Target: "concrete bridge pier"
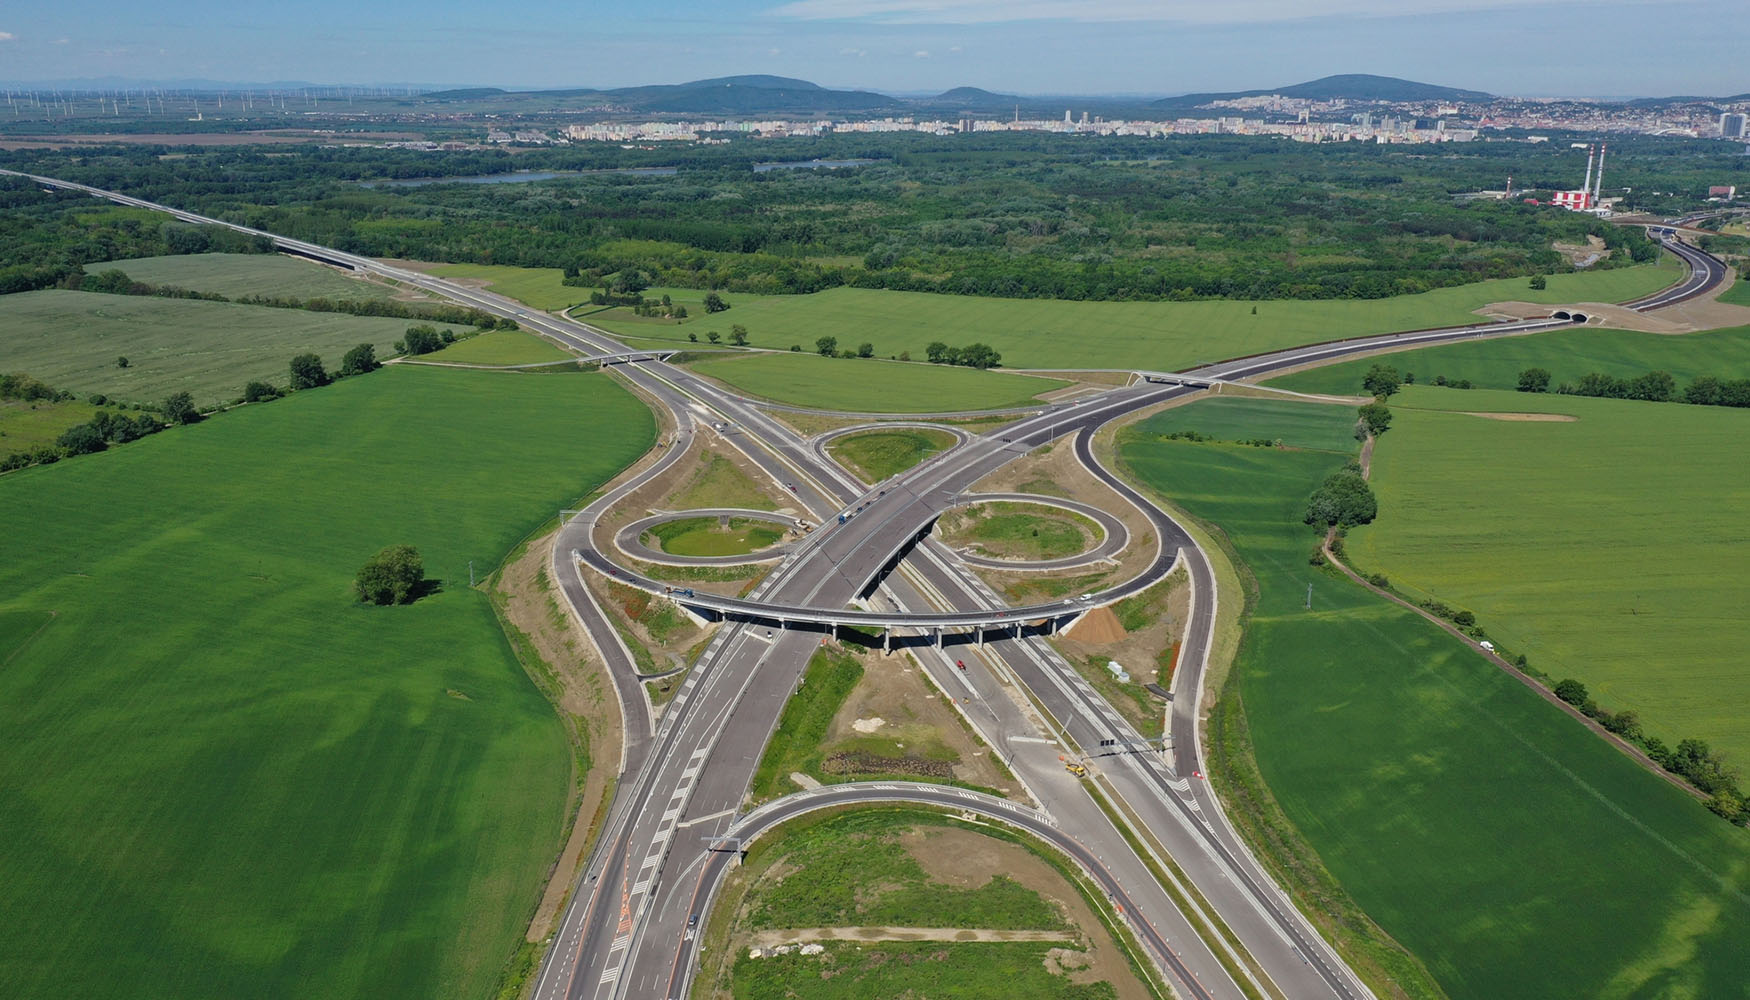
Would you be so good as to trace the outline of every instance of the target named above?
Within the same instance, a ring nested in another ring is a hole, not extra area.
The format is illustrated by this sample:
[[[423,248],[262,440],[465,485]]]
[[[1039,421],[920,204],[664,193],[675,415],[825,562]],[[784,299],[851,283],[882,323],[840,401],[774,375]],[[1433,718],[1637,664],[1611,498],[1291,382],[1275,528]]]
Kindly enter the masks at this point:
[[[934,646],[939,649],[943,648],[943,628],[939,626],[934,628]]]
[[[976,647],[980,649],[984,649],[984,630],[983,626],[975,626]]]

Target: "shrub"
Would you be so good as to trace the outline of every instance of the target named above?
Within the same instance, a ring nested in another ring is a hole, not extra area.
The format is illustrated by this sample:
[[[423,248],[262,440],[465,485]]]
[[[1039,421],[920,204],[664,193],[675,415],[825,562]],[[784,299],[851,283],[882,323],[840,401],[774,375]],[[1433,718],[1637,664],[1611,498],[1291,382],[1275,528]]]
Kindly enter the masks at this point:
[[[1374,363],[1364,375],[1362,380],[1363,388],[1370,394],[1380,399],[1386,398],[1398,391],[1402,384],[1402,379],[1395,367]]]
[[[1309,499],[1305,517],[1305,523],[1322,526],[1366,524],[1371,522],[1377,514],[1377,501],[1368,483],[1358,472],[1346,469],[1331,474]]]
[[[1538,367],[1532,367],[1519,372],[1517,390],[1521,392],[1538,393],[1547,392],[1551,379],[1551,374],[1545,369]]]
[[[169,396],[163,405],[164,418],[170,423],[183,424],[191,424],[200,420],[200,415],[194,405],[191,394],[185,391]]]
[[[1553,692],[1559,699],[1571,705],[1580,706],[1585,704],[1589,699],[1587,689],[1583,683],[1570,678],[1561,681],[1555,685]]]
[[[87,423],[74,426],[63,432],[57,440],[57,444],[67,455],[72,456],[94,453],[105,449],[106,443],[104,436],[98,429]]]
[[[382,367],[375,358],[373,344],[361,343],[344,354],[339,373],[342,376],[368,373]]]

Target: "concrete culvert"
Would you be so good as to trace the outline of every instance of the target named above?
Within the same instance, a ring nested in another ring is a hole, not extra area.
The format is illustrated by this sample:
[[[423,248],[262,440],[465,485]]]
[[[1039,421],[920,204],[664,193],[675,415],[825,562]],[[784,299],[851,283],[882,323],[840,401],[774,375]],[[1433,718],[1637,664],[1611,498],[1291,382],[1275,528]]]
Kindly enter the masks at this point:
[[[1559,310],[1552,313],[1552,318],[1560,320],[1568,320],[1572,318],[1569,312],[1565,310]]]
[[[1571,315],[1572,321],[1577,324],[1585,324],[1588,320],[1588,316],[1583,313],[1576,312]]]

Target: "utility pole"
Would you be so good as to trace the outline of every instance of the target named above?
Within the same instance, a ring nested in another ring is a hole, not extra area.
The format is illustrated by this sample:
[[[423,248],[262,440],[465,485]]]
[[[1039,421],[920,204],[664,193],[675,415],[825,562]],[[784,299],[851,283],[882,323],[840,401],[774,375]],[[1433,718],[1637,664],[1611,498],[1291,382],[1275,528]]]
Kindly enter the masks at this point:
[[[475,587],[474,564],[473,560],[469,560],[468,564],[470,577],[470,588]]]
[[[1309,581],[1308,585],[1305,606],[1307,610],[1311,610],[1311,604],[1313,585]]]

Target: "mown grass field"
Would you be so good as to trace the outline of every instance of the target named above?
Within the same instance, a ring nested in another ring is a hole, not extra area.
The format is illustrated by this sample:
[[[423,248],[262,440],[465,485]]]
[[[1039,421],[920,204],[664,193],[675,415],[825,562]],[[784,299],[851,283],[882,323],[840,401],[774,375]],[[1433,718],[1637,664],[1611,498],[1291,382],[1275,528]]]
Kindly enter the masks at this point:
[[[541,337],[521,330],[494,330],[456,342],[428,356],[427,360],[443,362],[488,365],[519,365],[562,361],[576,356]]]
[[[1750,929],[1750,835],[1715,818],[1684,793],[1645,771],[1553,706],[1425,620],[1307,562],[1318,538],[1301,520],[1307,494],[1355,451],[1353,441],[1327,452],[1149,440],[1165,426],[1149,421],[1122,448],[1123,457],[1146,483],[1223,529],[1258,582],[1258,595],[1226,698],[1241,697],[1258,765],[1287,817],[1357,904],[1424,963],[1453,998],[1636,997],[1693,998],[1741,995],[1750,956],[1739,944]],[[1197,402],[1155,419],[1204,424]],[[1389,496],[1382,505],[1381,526],[1407,513]],[[1294,420],[1300,403],[1276,403]],[[1312,610],[1303,606],[1312,583]]]
[[[1515,389],[1520,371],[1539,366],[1552,373],[1551,389],[1563,382],[1574,382],[1591,372],[1631,378],[1657,369],[1675,375],[1680,387],[1698,375],[1711,375],[1722,378],[1750,378],[1750,326],[1681,335],[1667,335],[1603,329],[1576,329],[1418,349],[1320,367],[1270,380],[1267,384],[1300,392],[1362,395],[1362,377],[1373,364],[1384,364],[1415,375],[1416,383],[1429,384],[1440,374],[1452,381],[1469,378],[1478,388]]]
[[[802,685],[786,704],[750,782],[749,794],[756,801],[777,797],[797,788],[789,777],[792,772],[819,773],[823,742],[834,717],[863,674],[863,668],[855,658],[835,649],[824,647],[814,654],[805,672]]]
[[[1011,408],[1035,404],[1037,395],[1065,387],[1068,382],[1032,376],[926,364],[905,364],[874,359],[832,359],[805,353],[760,353],[691,362],[690,367],[699,374],[717,379],[749,395],[790,405],[850,412],[893,413],[919,413]]]
[[[928,458],[953,446],[957,439],[947,432],[925,428],[898,428],[893,430],[852,434],[834,439],[828,444],[828,451],[842,464],[846,464],[870,483],[878,482],[911,468]]]
[[[1109,982],[1079,983],[1047,970],[1047,953],[1063,946],[1048,942],[1032,943],[1006,942],[970,943],[891,942],[862,944],[839,942],[826,945],[826,954],[815,956],[792,954],[760,959],[736,958],[733,974],[733,996],[738,1000],[764,1000],[775,997],[807,997],[811,1000],[871,1000],[892,997],[1002,997],[1006,1000],[1107,1000],[1117,995]]]
[[[1275,399],[1215,396],[1198,400],[1195,404],[1171,408],[1154,415],[1131,431],[1131,436],[1157,436],[1190,431],[1225,443],[1268,439],[1288,448],[1337,452],[1352,451],[1358,446],[1353,435],[1358,416],[1354,407]]]
[[[1585,682],[1601,705],[1637,711],[1646,730],[1672,744],[1685,737],[1702,737],[1741,767],[1750,764],[1750,727],[1741,708],[1750,698],[1742,651],[1750,644],[1750,580],[1740,571],[1750,557],[1750,477],[1735,458],[1750,435],[1750,412],[1730,408],[1417,387],[1394,398],[1394,424],[1375,449],[1373,478],[1383,512],[1376,524],[1352,531],[1348,547],[1356,564],[1385,574],[1402,589],[1470,609],[1495,640],[1553,678],[1573,677]],[[1579,418],[1572,422],[1505,421],[1443,411],[1463,408],[1561,414]]]
[[[487,997],[524,933],[564,830],[573,759],[560,723],[515,660],[484,593],[467,588],[469,559],[483,576],[528,530],[638,457],[655,435],[649,411],[604,375],[526,376],[392,368],[91,455],[0,477],[0,724],[7,746],[0,758],[0,995],[106,998]],[[415,544],[441,591],[405,608],[364,607],[350,593],[354,571],[381,546]],[[582,420],[593,428],[590,448],[528,429]]]
[[[518,300],[539,310],[553,311],[588,302],[591,292],[598,289],[564,286],[562,268],[528,268],[504,265],[464,264],[439,264],[423,268],[431,274],[446,278],[477,279],[486,282],[488,290]]]
[[[1004,368],[1176,368],[1278,348],[1366,334],[1477,322],[1473,310],[1496,301],[1620,301],[1673,284],[1682,272],[1673,262],[1656,265],[1550,277],[1546,291],[1531,291],[1524,279],[1504,279],[1381,300],[1333,301],[1080,302],[984,298],[845,288],[802,296],[759,296],[724,293],[732,309],[708,318],[686,298],[690,318],[683,324],[658,323],[603,311],[586,317],[590,323],[644,337],[684,338],[714,328],[727,336],[731,322],[746,326],[753,346],[782,349],[798,343],[808,351],[819,336],[836,336],[842,349],[867,341],[883,359],[905,352],[921,360],[931,340],[961,346],[982,340],[1002,352]]]
[[[1734,284],[1718,297],[1718,301],[1741,306],[1750,306],[1750,282],[1740,278]]]
[[[120,260],[86,265],[88,274],[117,268],[134,280],[157,286],[171,286],[196,291],[220,294],[232,299],[248,295],[305,299],[321,297],[335,300],[387,299],[395,296],[394,288],[344,275],[341,271],[306,259],[277,254],[240,254],[206,253]]]
[[[1076,513],[1039,504],[990,502],[951,514],[952,522],[944,532],[944,541],[955,547],[970,545],[988,555],[1001,558],[1044,560],[1060,558],[1084,551],[1102,538],[1103,532],[1092,520]]]
[[[360,343],[372,343],[381,359],[414,321],[224,303],[51,290],[0,296],[0,370],[28,373],[53,387],[81,394],[100,392],[123,401],[158,403],[175,392],[190,391],[198,406],[237,399],[248,380],[263,380],[284,388],[291,356],[308,351],[320,354],[330,371],[338,367],[344,352]],[[115,365],[121,355],[130,359],[126,370]],[[459,334],[467,327],[448,326]]]

